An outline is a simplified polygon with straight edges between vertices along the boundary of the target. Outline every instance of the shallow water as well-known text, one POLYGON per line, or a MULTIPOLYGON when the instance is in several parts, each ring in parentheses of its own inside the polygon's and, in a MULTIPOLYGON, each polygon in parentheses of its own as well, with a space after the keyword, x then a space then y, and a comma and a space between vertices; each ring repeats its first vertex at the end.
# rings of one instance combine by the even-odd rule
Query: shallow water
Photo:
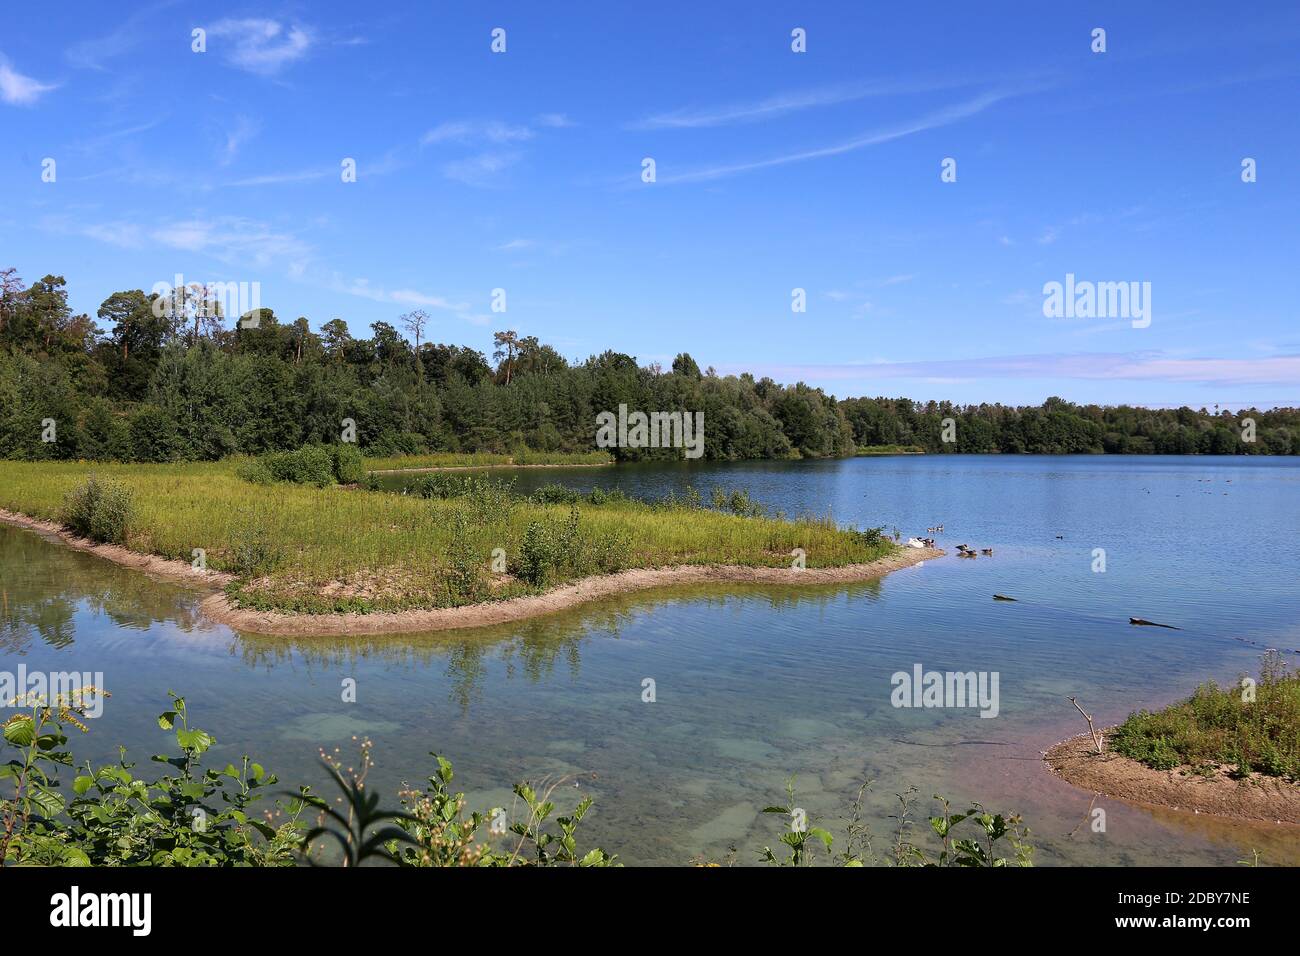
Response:
POLYGON ((874 781, 865 806, 879 849, 887 847, 897 793, 914 785, 926 799, 934 792, 1024 814, 1039 864, 1233 863, 1255 848, 1266 862, 1300 864, 1300 833, 1096 799, 1108 814, 1105 834, 1092 833, 1087 820, 1094 799, 1046 774, 1038 753, 1085 726, 1064 695, 1074 695, 1105 724, 1184 695, 1205 678, 1227 681, 1255 668, 1265 647, 1300 648, 1300 460, 1275 459, 962 457, 869 458, 832 462, 650 465, 518 471, 521 489, 557 480, 576 487, 609 486, 652 497, 692 485, 742 487, 771 507, 917 534, 942 521, 941 546, 992 547, 993 557, 939 559, 868 584, 802 589, 772 587, 684 588, 627 596, 530 622, 456 634, 348 639, 243 636, 197 618, 195 594, 59 547, 31 533, 0 526, 0 669, 101 671, 112 696, 77 753, 108 761, 123 742, 141 763, 168 746, 155 721, 171 688, 187 695, 196 723, 218 736, 214 764, 249 751, 288 782, 320 782, 317 748, 350 750, 353 735, 370 735, 377 743, 374 784, 387 794, 426 775, 432 749, 449 757, 475 805, 509 805, 509 785, 517 779, 576 774, 556 795, 563 808, 585 791, 595 798, 582 843, 598 842, 630 863, 683 863, 698 855, 749 863, 779 836, 781 820, 760 814, 795 777, 796 804, 837 833, 863 780, 874 781), (919 663, 927 670, 999 672, 999 714, 986 720, 974 709, 893 708, 890 675, 919 663), (1129 616, 1176 624, 1182 631, 1131 627, 1129 616), (357 680, 357 703, 341 702, 342 679, 357 680), (641 701, 645 678, 655 680, 656 702, 641 701), (1097 548, 1105 549, 1106 572, 1093 572, 1097 548), (993 602, 992 593, 1013 595, 1019 603, 993 602))

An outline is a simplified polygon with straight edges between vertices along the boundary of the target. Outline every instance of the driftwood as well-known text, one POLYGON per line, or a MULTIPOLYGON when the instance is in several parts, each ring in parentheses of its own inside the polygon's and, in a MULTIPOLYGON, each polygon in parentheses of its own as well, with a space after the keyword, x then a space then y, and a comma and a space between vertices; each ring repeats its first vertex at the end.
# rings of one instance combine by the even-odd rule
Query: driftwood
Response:
POLYGON ((994 594, 992 599, 1000 601, 1016 602, 1018 599, 1011 597, 999 594, 994 594))
POLYGON ((1104 740, 1100 732, 1095 729, 1092 715, 1086 713, 1078 703, 1075 697, 1071 696, 1066 697, 1079 711, 1086 721, 1095 747, 1099 755, 1103 753, 1104 740))
POLYGON ((1130 620, 1130 625, 1149 626, 1178 630, 1182 628, 1171 625, 1148 621, 1144 619, 1131 617, 1130 620))

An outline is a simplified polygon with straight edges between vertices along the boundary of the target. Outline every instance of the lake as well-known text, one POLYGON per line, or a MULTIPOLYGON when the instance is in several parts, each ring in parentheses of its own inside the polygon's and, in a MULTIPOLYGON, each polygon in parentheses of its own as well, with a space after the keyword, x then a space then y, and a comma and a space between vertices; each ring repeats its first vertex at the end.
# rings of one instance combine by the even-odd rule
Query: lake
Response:
POLYGON ((1300 460, 1283 458, 909 456, 810 462, 685 463, 516 470, 522 491, 547 483, 621 488, 637 496, 737 486, 772 508, 917 535, 942 522, 948 556, 865 584, 828 587, 688 587, 631 595, 521 624, 449 634, 348 639, 245 636, 198 618, 196 594, 48 542, 35 534, 0 525, 0 670, 101 671, 112 696, 85 738, 73 730, 77 755, 107 762, 124 743, 139 763, 171 747, 155 721, 170 688, 187 696, 194 724, 217 735, 212 764, 250 753, 290 784, 322 782, 317 749, 354 750, 353 735, 369 735, 376 743, 373 782, 392 804, 401 781, 422 782, 435 750, 451 759, 473 806, 509 805, 514 780, 575 775, 555 795, 564 810, 584 791, 594 798, 581 845, 600 844, 628 863, 680 864, 702 855, 749 865, 785 822, 758 811, 783 799, 788 779, 813 822, 839 834, 861 782, 873 781, 864 806, 879 849, 887 849, 899 792, 936 794, 1024 814, 1039 864, 1232 864, 1257 848, 1266 863, 1300 864, 1300 832, 1096 799, 1049 776, 1038 757, 1051 743, 1087 729, 1065 695, 1073 695, 1105 725, 1189 694, 1200 681, 1254 673, 1265 647, 1300 649, 1300 460), (891 674, 923 669, 998 673, 998 716, 984 719, 976 708, 895 708, 891 674), (995 552, 972 561, 953 557, 958 542, 995 552), (1106 809, 1106 833, 1091 832, 1089 809, 1106 809), (1133 627, 1130 616, 1176 625, 1182 630, 1133 627), (355 678, 357 702, 343 703, 341 683, 355 678), (655 702, 642 701, 645 679, 654 680, 655 702))

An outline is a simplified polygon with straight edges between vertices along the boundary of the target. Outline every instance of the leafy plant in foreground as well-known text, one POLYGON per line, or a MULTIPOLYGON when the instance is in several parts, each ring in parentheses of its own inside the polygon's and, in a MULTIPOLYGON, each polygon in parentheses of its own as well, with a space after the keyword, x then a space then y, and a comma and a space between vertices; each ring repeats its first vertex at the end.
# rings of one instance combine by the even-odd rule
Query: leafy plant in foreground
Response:
MULTIPOLYGON (((942 811, 928 818, 930 831, 941 840, 938 855, 911 840, 916 790, 912 788, 899 795, 900 811, 894 818, 897 822, 894 845, 886 863, 904 867, 986 867, 1031 866, 1032 847, 1027 841, 1029 834, 1019 816, 990 813, 976 802, 961 813, 953 813, 949 801, 935 794, 942 811), (976 828, 972 836, 956 836, 953 831, 964 822, 968 824, 966 832, 976 828), (1010 846, 1012 857, 1001 856, 1003 839, 1010 846)), ((867 782, 859 791, 847 832, 846 850, 837 856, 830 855, 834 837, 828 830, 811 825, 805 813, 795 806, 794 778, 787 785, 787 805, 765 807, 764 813, 785 815, 791 821, 780 842, 790 849, 784 858, 779 858, 770 847, 764 847, 759 859, 772 865, 805 866, 814 862, 818 846, 835 865, 856 867, 877 862, 872 849, 869 829, 861 822, 862 795, 871 787, 867 782)))

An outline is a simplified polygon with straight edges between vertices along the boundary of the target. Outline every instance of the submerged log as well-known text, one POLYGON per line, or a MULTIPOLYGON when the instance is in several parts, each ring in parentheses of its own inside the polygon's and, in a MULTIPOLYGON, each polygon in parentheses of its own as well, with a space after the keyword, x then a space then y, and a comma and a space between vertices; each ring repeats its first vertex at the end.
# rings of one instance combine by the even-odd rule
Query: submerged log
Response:
POLYGON ((1171 625, 1148 621, 1144 619, 1131 617, 1130 620, 1130 625, 1151 626, 1177 630, 1182 628, 1171 625))

